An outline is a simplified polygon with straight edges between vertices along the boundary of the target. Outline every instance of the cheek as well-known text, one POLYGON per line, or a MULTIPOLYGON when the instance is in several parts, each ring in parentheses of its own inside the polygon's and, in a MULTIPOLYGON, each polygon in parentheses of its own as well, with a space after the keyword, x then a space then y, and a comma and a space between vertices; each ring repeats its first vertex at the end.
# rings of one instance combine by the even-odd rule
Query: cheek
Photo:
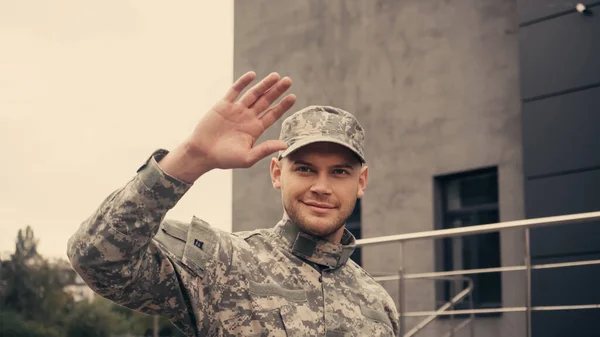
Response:
POLYGON ((348 178, 336 182, 336 187, 339 191, 343 191, 346 194, 350 193, 352 190, 355 194, 356 192, 359 184, 358 183, 358 179, 354 177, 346 177, 348 178))
POLYGON ((345 203, 350 202, 354 202, 357 197, 359 197, 360 192, 359 190, 360 188, 358 184, 347 184, 341 188, 340 187, 338 195, 345 203))
POLYGON ((306 190, 310 189, 310 182, 306 179, 302 179, 297 177, 293 177, 285 176, 287 177, 282 177, 281 182, 281 187, 283 194, 288 195, 292 195, 303 194, 306 190))
POLYGON ((332 184, 332 189, 335 196, 338 199, 342 202, 345 203, 349 200, 356 198, 357 188, 355 184, 351 184, 347 182, 340 182, 333 185, 332 184))

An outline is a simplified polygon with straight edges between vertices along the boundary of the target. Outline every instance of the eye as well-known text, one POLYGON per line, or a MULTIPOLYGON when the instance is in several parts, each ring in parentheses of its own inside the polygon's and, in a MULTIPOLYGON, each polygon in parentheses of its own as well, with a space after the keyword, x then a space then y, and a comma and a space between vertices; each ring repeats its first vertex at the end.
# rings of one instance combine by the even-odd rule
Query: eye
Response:
POLYGON ((342 175, 346 175, 350 174, 347 170, 341 169, 336 169, 332 172, 334 172, 334 174, 342 175))
POLYGON ((306 166, 300 166, 296 168, 296 171, 301 172, 312 172, 312 169, 306 166))

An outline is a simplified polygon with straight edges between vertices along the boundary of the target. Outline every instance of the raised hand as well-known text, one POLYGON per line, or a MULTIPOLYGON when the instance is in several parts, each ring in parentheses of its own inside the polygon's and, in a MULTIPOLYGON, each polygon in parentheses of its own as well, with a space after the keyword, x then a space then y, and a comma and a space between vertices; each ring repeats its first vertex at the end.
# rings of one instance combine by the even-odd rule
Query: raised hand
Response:
POLYGON ((249 167, 270 154, 287 148, 287 144, 278 140, 269 140, 257 145, 257 140, 266 129, 272 125, 288 110, 292 107, 296 99, 293 94, 288 95, 276 105, 269 108, 291 85, 291 80, 287 77, 281 79, 278 73, 272 73, 247 91, 238 99, 241 93, 256 77, 255 72, 248 72, 239 78, 222 98, 207 112, 194 129, 190 137, 175 151, 179 152, 164 158, 160 163, 165 171, 189 180, 193 180, 203 173, 214 168, 224 169, 249 167), (184 172, 180 172, 181 166, 185 166, 184 172), (188 163, 175 163, 182 160, 188 163))

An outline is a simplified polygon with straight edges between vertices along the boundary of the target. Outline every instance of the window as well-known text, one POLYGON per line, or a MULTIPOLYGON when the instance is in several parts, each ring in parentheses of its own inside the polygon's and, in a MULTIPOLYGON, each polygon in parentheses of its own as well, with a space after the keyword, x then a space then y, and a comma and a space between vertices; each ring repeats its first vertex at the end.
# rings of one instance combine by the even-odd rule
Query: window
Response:
MULTIPOLYGON (((355 207, 352 213, 348 219, 346 224, 346 228, 354 235, 356 239, 361 239, 361 199, 357 199, 355 207)), ((354 251, 350 258, 359 265, 362 263, 361 258, 361 248, 357 247, 354 251)))
MULTIPOLYGON (((438 228, 453 228, 471 226, 499 222, 498 191, 498 181, 497 168, 492 168, 436 178, 436 183, 438 202, 438 228)), ((500 240, 498 232, 442 239, 441 246, 438 242, 438 268, 444 271, 500 267, 500 240)), ((484 273, 469 275, 474 281, 473 300, 474 309, 501 307, 501 273, 484 273)), ((444 282, 442 286, 438 285, 438 304, 440 305, 448 301, 455 295, 467 286, 461 282, 456 284, 452 295, 450 282, 444 282)), ((456 309, 468 309, 468 300, 455 305, 456 309)))

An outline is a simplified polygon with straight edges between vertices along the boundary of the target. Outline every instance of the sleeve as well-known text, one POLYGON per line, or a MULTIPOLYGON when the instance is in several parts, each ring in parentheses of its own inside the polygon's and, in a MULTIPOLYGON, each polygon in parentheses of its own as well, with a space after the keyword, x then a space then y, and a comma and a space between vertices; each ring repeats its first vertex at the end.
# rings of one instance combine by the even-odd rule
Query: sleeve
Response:
POLYGON ((156 163, 166 155, 167 150, 157 150, 139 170, 137 175, 122 188, 110 194, 99 207, 79 228, 69 239, 67 254, 73 268, 96 293, 118 304, 143 313, 166 316, 187 335, 197 336, 211 320, 207 315, 215 304, 211 302, 210 283, 222 281, 223 273, 211 273, 206 270, 224 270, 231 253, 226 240, 221 240, 221 235, 196 217, 190 225, 169 220, 163 221, 167 211, 174 207, 191 186, 164 173, 156 163))

